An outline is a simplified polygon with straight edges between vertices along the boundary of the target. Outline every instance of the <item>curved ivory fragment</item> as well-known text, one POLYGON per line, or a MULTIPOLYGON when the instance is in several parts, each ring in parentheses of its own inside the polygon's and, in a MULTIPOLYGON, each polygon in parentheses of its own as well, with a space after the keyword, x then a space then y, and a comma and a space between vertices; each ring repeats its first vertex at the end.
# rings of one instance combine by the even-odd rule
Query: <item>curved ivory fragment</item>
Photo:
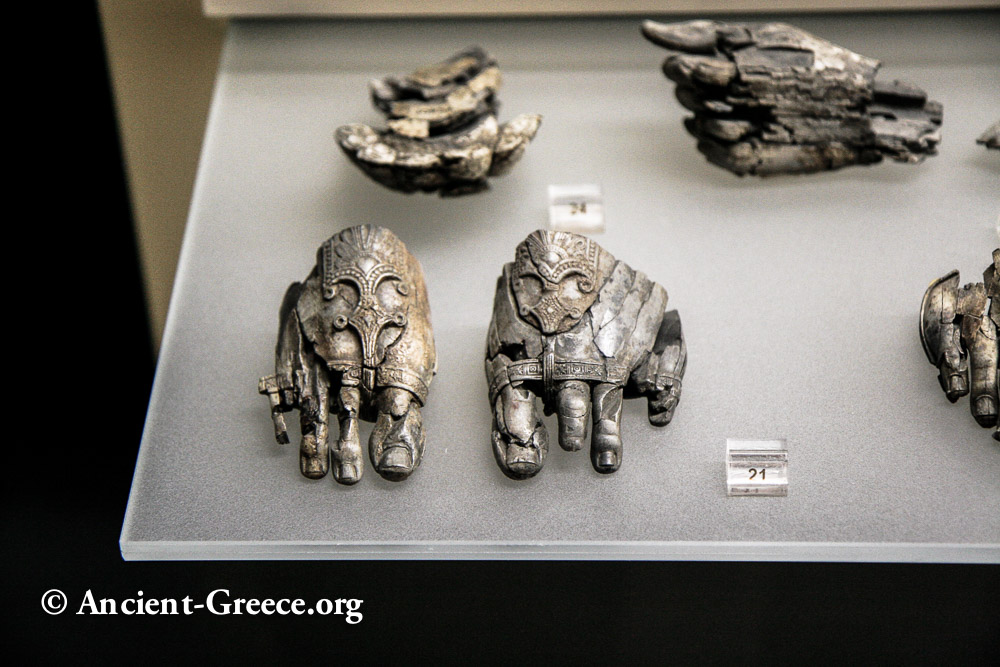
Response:
POLYGON ((498 124, 496 94, 501 82, 500 72, 495 61, 480 48, 474 47, 458 53, 444 62, 420 68, 409 74, 374 80, 370 84, 373 103, 387 118, 387 129, 378 130, 362 124, 349 124, 336 129, 335 138, 346 155, 372 179, 392 189, 403 192, 437 192, 442 196, 454 196, 478 192, 488 188, 488 177, 506 174, 521 157, 539 128, 541 115, 524 114, 503 125, 498 124))

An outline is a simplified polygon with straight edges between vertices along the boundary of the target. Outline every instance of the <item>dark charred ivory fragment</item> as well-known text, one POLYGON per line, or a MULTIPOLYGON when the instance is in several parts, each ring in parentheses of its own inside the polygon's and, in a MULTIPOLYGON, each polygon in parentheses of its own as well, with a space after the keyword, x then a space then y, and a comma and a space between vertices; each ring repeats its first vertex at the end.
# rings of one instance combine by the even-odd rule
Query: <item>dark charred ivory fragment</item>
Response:
POLYGON ((387 129, 377 130, 363 124, 344 125, 336 130, 336 140, 347 156, 372 179, 392 189, 404 192, 437 192, 442 196, 455 196, 487 190, 489 177, 506 174, 521 157, 537 131, 541 121, 540 114, 523 114, 500 126, 497 119, 498 103, 496 93, 502 81, 497 63, 480 48, 474 47, 461 52, 441 63, 421 68, 409 74, 373 80, 370 85, 373 103, 387 118, 387 129))
POLYGON ((497 283, 492 320, 488 331, 485 368, 493 414, 492 444, 497 463, 508 477, 525 480, 541 471, 548 448, 548 436, 537 410, 536 398, 541 398, 544 413, 558 415, 558 441, 563 450, 574 451, 583 448, 590 430, 591 463, 598 473, 613 473, 621 466, 623 450, 619 431, 624 398, 646 397, 649 422, 660 427, 670 423, 679 400, 687 356, 678 312, 666 310, 666 289, 619 261, 589 238, 568 232, 534 231, 516 248, 515 261, 506 265, 497 283))
POLYGON ((694 115, 685 119, 685 127, 698 141, 698 148, 709 161, 741 176, 808 173, 876 163, 887 157, 898 162, 918 163, 936 152, 943 112, 941 103, 928 100, 924 90, 902 81, 876 81, 880 62, 818 38, 794 26, 780 23, 742 24, 701 20, 671 24, 644 21, 641 32, 648 40, 671 51, 663 65, 665 75, 677 84, 676 97, 694 115))
POLYGON ((322 478, 331 466, 337 483, 354 484, 361 479, 364 463, 359 436, 359 419, 376 423, 369 439, 369 457, 378 474, 391 481, 404 480, 420 463, 425 441, 421 412, 437 365, 427 294, 421 266, 392 232, 383 227, 364 225, 345 229, 325 242, 318 251, 316 264, 304 282, 289 286, 280 309, 275 374, 260 379, 258 391, 269 397, 277 442, 289 443, 284 414, 296 408, 301 414, 300 471, 305 477, 322 478), (329 414, 334 412, 340 425, 337 441, 329 441, 329 414))
POLYGON ((990 149, 1000 149, 1000 121, 998 121, 985 131, 981 136, 977 138, 977 143, 981 144, 990 149))

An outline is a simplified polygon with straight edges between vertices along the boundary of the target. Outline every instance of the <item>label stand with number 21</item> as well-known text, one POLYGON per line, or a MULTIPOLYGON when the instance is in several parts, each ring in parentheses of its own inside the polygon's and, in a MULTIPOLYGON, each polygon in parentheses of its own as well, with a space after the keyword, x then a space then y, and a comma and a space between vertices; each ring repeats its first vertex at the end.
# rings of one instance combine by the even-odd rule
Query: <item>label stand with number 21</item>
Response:
POLYGON ((726 460, 727 470, 727 495, 732 496, 787 496, 788 478, 788 458, 785 440, 744 440, 728 439, 726 460))

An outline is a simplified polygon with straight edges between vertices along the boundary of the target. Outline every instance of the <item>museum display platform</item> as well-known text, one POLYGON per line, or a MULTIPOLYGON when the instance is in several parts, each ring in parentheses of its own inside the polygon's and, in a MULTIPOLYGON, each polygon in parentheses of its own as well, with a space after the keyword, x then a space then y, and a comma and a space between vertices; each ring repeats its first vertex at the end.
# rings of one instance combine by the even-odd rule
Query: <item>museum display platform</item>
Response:
POLYGON ((1000 114, 1000 12, 785 16, 780 19, 883 63, 883 76, 909 79, 945 105, 940 154, 919 165, 887 163, 808 176, 742 179, 707 163, 681 125, 684 112, 659 68, 665 54, 639 35, 639 19, 233 21, 229 26, 144 434, 120 542, 124 559, 649 559, 807 561, 1000 562, 1000 444, 969 415, 968 399, 949 405, 921 348, 917 326, 921 298, 930 281, 958 268, 965 282, 979 281, 999 240, 1000 156, 974 141, 1000 114), (617 474, 595 474, 586 452, 566 453, 553 442, 543 472, 528 481, 509 481, 493 461, 483 356, 495 281, 524 235, 548 224, 548 185, 599 183, 608 231, 593 237, 609 251, 665 287, 683 322, 690 360, 674 422, 662 430, 647 423, 644 401, 628 401, 623 419, 624 462, 617 474), (257 379, 272 372, 279 305, 288 283, 306 278, 320 243, 344 227, 366 223, 392 228, 424 266, 440 365, 424 413, 427 442, 422 466, 404 483, 385 482, 370 468, 353 488, 302 477, 298 471, 297 420, 290 414, 293 444, 276 445, 266 399, 257 394, 257 379), (338 150, 332 132, 345 122, 381 123, 370 103, 367 80, 433 62, 475 43, 495 55, 503 72, 501 122, 528 111, 543 114, 542 126, 521 162, 486 193, 455 199, 395 193, 369 180, 338 150), (728 439, 785 439, 788 451, 788 497, 726 497, 726 443, 728 439))

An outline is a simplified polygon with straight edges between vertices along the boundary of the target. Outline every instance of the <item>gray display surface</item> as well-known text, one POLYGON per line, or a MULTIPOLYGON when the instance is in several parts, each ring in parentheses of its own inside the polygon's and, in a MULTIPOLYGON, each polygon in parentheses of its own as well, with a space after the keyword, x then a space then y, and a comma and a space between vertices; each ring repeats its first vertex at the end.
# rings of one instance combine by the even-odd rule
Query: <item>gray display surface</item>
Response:
POLYGON ((889 163, 809 176, 743 180, 705 162, 681 124, 684 113, 659 69, 663 52, 641 40, 636 20, 345 22, 236 22, 230 27, 121 541, 125 559, 440 558, 665 559, 1000 562, 1000 446, 969 415, 968 401, 948 404, 916 334, 920 301, 929 282, 957 267, 966 281, 978 281, 997 244, 1000 158, 974 143, 1000 107, 1000 13, 802 18, 784 19, 860 53, 882 59, 884 75, 910 79, 945 105, 941 154, 918 166, 889 163), (496 277, 526 234, 547 224, 547 185, 597 182, 603 187, 607 232, 594 237, 610 252, 665 286, 684 323, 690 361, 675 422, 663 430, 647 424, 644 401, 628 401, 623 419, 624 461, 620 472, 603 477, 592 470, 587 453, 552 449, 541 474, 525 482, 506 479, 493 460, 483 354, 496 277), (276 445, 265 398, 256 394, 257 378, 272 372, 279 303, 289 282, 305 279, 321 242, 344 227, 365 223, 388 226, 425 267, 440 365, 424 414, 428 442, 422 466, 407 481, 393 484, 369 473, 353 488, 299 476, 297 444, 276 445), (544 114, 541 130, 521 163, 487 193, 451 200, 392 192, 367 179, 338 151, 332 131, 347 121, 379 122, 366 90, 367 79, 436 60, 470 44, 482 44, 497 57, 504 73, 500 120, 528 111, 544 114), (790 491, 785 498, 726 497, 726 438, 787 440, 790 491))

